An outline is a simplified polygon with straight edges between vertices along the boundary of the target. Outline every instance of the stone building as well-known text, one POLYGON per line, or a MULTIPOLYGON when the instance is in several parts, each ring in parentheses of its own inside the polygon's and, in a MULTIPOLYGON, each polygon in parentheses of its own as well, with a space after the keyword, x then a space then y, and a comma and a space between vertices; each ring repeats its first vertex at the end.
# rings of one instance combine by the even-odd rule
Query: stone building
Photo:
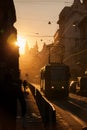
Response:
POLYGON ((80 50, 79 55, 79 62, 78 63, 81 67, 82 74, 84 74, 85 71, 87 71, 87 59, 86 61, 87 57, 87 16, 83 18, 80 22, 78 28, 79 26, 80 32, 80 40, 81 38, 80 43, 80 45, 79 52, 80 50))
POLYGON ((12 78, 18 79, 19 77, 19 50, 18 46, 15 45, 15 43, 17 40, 17 30, 14 26, 14 24, 16 21, 16 13, 15 6, 13 0, 0 0, 0 82, 3 82, 5 78, 5 76, 8 72, 9 73, 14 77, 12 78))
POLYGON ((81 37, 80 33, 82 29, 83 26, 82 25, 80 29, 80 23, 87 15, 87 0, 83 0, 83 2, 82 2, 79 0, 74 0, 73 4, 71 6, 67 6, 63 8, 63 9, 60 13, 58 22, 59 26, 59 32, 58 36, 59 42, 60 43, 63 45, 64 45, 65 49, 65 53, 64 55, 63 62, 69 65, 71 70, 72 77, 82 76, 80 75, 82 75, 81 70, 83 66, 82 67, 79 63, 78 65, 80 58, 81 55, 79 55, 80 52, 84 47, 81 37), (80 47, 83 46, 82 48, 80 47))

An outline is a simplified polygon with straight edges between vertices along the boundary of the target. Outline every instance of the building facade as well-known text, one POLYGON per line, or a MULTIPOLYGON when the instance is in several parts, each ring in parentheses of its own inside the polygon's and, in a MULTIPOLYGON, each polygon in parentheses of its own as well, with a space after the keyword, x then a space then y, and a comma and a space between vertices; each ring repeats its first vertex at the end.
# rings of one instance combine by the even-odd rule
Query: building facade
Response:
MULTIPOLYGON (((80 29, 80 23, 87 15, 87 0, 83 0, 83 2, 82 2, 79 0, 74 0, 73 4, 69 7, 68 6, 63 8, 63 9, 60 13, 58 22, 59 26, 59 32, 58 36, 59 42, 60 43, 63 45, 64 45, 65 49, 65 53, 64 55, 63 62, 69 65, 70 67, 72 77, 74 77, 81 76, 82 74, 82 69, 83 67, 80 60, 81 55, 80 53, 84 47, 83 42, 81 38, 81 34, 79 34, 83 31, 81 31, 83 27, 83 25, 82 25, 80 29)), ((84 26, 86 26, 86 22, 85 24, 84 26)))

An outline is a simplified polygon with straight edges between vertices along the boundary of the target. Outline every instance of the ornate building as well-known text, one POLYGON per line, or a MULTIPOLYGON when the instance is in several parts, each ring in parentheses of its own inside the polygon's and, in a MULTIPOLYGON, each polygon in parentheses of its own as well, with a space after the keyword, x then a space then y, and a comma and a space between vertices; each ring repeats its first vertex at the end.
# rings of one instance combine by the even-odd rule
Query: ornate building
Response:
POLYGON ((82 67, 84 67, 79 64, 78 63, 80 59, 80 57, 79 53, 84 50, 80 47, 83 46, 83 47, 85 46, 81 44, 83 44, 80 36, 80 32, 81 28, 79 26, 81 25, 79 24, 87 15, 87 0, 83 0, 83 2, 82 2, 79 0, 74 0, 73 4, 72 5, 68 7, 69 6, 64 7, 59 16, 58 25, 59 23, 59 32, 58 36, 59 42, 60 43, 65 46, 65 52, 63 62, 69 65, 71 70, 72 77, 74 77, 81 76, 82 74, 82 67))

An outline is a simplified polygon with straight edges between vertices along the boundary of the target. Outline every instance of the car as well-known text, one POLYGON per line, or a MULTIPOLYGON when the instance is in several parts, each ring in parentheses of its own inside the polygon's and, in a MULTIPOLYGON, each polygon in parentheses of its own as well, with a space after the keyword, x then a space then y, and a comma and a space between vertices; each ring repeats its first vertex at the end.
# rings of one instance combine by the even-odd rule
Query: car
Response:
POLYGON ((69 92, 74 93, 78 93, 80 90, 79 82, 76 80, 74 82, 74 80, 70 82, 69 92))

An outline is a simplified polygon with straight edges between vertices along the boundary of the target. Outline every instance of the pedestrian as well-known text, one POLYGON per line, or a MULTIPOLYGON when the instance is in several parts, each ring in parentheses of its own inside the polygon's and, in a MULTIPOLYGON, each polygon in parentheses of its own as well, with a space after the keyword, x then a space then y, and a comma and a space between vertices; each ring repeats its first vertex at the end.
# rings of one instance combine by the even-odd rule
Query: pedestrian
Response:
POLYGON ((25 79, 23 82, 24 90, 25 93, 26 91, 27 81, 25 79))
POLYGON ((21 107, 21 113, 22 111, 21 115, 23 119, 26 113, 26 103, 23 92, 22 91, 18 84, 19 83, 13 80, 11 75, 10 74, 6 74, 5 81, 0 87, 0 124, 1 130, 16 130, 16 124, 17 108, 17 100, 19 99, 21 107))

